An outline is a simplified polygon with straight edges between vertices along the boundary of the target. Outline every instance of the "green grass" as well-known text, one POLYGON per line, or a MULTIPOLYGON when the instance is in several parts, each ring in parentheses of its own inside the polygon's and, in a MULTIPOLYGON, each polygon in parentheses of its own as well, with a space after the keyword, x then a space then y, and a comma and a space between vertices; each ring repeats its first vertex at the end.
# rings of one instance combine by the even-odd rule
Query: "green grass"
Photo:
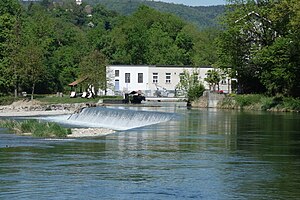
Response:
POLYGON ((122 99, 122 97, 116 96, 104 96, 87 99, 88 98, 75 97, 77 98, 70 98, 70 97, 66 95, 62 97, 59 97, 51 95, 39 95, 35 96, 35 99, 46 104, 57 104, 74 103, 96 103, 101 99, 122 99))
MULTIPOLYGON (((82 103, 96 103, 101 99, 123 99, 123 97, 119 96, 104 96, 87 99, 88 98, 75 97, 77 98, 70 98, 69 95, 65 95, 62 97, 58 97, 55 95, 34 95, 34 99, 39 101, 45 104, 63 104, 82 103)), ((12 96, 2 96, 4 97, 0 97, 0 105, 8 105, 14 102, 15 101, 27 99, 30 99, 30 96, 24 97, 20 97, 16 99, 12 96)))
POLYGON ((260 95, 252 94, 248 94, 250 95, 237 95, 235 96, 235 100, 238 105, 243 108, 243 107, 248 106, 259 103, 264 96, 260 95))
POLYGON ((67 137, 68 134, 71 134, 71 129, 67 128, 65 128, 55 123, 51 122, 41 122, 37 120, 13 121, 15 120, 1 120, 0 123, 0 127, 7 128, 13 133, 19 134, 21 135, 27 133, 31 133, 33 137, 58 138, 63 138, 67 137))
POLYGON ((281 96, 269 97, 264 95, 256 94, 251 94, 247 95, 232 95, 224 99, 222 103, 222 107, 225 108, 237 108, 251 110, 262 110, 267 111, 267 110, 288 111, 300 111, 300 99, 298 98, 289 98, 281 96))
POLYGON ((16 99, 12 96, 1 96, 0 99, 0 105, 8 105, 12 103, 16 100, 20 100, 21 99, 16 99))

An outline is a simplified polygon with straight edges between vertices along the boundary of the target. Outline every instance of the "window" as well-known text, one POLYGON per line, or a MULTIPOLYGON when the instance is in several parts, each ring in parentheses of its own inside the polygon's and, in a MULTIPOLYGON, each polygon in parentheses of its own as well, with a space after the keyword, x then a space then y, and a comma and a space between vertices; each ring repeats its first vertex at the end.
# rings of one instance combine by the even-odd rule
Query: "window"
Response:
POLYGON ((166 73, 166 83, 171 83, 171 73, 166 73))
POLYGON ((119 77, 119 70, 115 70, 115 77, 119 77))
POLYGON ((130 83, 130 73, 125 73, 125 83, 130 83))
POLYGON ((179 74, 180 80, 181 81, 183 81, 185 77, 184 78, 185 74, 186 73, 181 73, 179 74))
POLYGON ((199 80, 199 74, 197 73, 195 73, 193 74, 194 82, 198 82, 199 80))
POLYGON ((221 82, 222 85, 226 85, 227 84, 227 80, 226 79, 222 79, 221 82))
POLYGON ((138 83, 143 83, 143 73, 138 73, 138 83))
POLYGON ((153 83, 158 83, 158 73, 153 73, 153 83))

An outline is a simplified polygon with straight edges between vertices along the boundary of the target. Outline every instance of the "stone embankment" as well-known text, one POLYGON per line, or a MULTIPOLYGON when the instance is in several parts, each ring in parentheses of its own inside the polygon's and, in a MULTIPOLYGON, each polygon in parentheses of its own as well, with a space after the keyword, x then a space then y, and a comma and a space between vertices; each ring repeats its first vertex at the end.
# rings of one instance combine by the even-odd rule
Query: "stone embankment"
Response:
POLYGON ((205 108, 217 108, 219 107, 219 103, 223 101, 226 96, 224 95, 226 94, 219 94, 214 92, 206 91, 205 91, 201 97, 197 100, 193 102, 192 103, 192 107, 205 108))

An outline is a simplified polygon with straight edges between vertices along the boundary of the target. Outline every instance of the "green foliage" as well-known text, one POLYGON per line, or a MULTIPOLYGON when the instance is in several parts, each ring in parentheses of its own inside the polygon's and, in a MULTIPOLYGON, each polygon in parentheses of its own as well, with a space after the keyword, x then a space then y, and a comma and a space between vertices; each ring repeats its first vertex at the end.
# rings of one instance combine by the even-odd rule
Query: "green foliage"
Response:
POLYGON ((201 6, 195 7, 187 6, 180 4, 167 3, 156 1, 134 0, 86 0, 86 2, 93 4, 99 3, 105 6, 109 9, 125 15, 130 15, 136 11, 141 5, 146 5, 159 11, 164 12, 171 13, 178 16, 186 21, 190 22, 189 23, 197 25, 198 28, 202 30, 208 28, 215 27, 219 26, 217 20, 224 12, 224 6, 211 6, 207 7, 201 6))
POLYGON ((14 97, 10 96, 0 96, 0 105, 8 105, 12 103, 16 100, 14 97))
POLYGON ((216 90, 216 86, 218 86, 217 90, 218 89, 219 91, 219 83, 221 80, 221 76, 220 72, 214 69, 212 70, 208 70, 208 72, 206 74, 207 77, 204 80, 209 83, 210 89, 213 88, 213 92, 214 91, 216 90))
POLYGON ((262 95, 256 94, 253 94, 249 95, 233 95, 224 99, 222 103, 222 107, 225 108, 239 108, 244 109, 259 110, 268 111, 266 110, 281 111, 300 111, 300 99, 298 98, 293 98, 281 96, 270 97, 262 95))
MULTIPOLYGON (((158 65, 156 64, 165 65, 188 65, 201 64, 195 57, 198 56, 199 52, 197 52, 196 45, 200 40, 198 37, 199 31, 197 31, 196 27, 188 24, 179 18, 173 15, 159 12, 146 6, 141 6, 133 15, 123 19, 121 24, 117 25, 109 34, 110 40, 106 41, 113 45, 104 45, 110 48, 103 51, 110 60, 112 64, 149 64, 158 65)), ((204 64, 205 58, 200 61, 204 64)), ((197 45, 198 48, 201 45, 197 45)))
POLYGON ((260 102, 262 97, 262 95, 256 95, 251 94, 247 95, 236 95, 235 100, 239 107, 240 106, 242 108, 246 106, 248 106, 252 104, 256 104, 260 102))
POLYGON ((49 122, 41 122, 37 120, 14 121, 10 120, 1 120, 0 122, 0 126, 6 128, 7 128, 12 132, 19 134, 31 133, 33 137, 54 137, 63 138, 65 137, 69 134, 71 134, 71 130, 68 128, 64 128, 59 125, 55 123, 49 122))
MULTIPOLYGON (((137 3, 128 17, 121 16, 114 11, 109 11, 100 4, 90 6, 85 2, 81 5, 76 5, 74 0, 65 0, 55 4, 51 1, 21 2, 27 5, 22 8, 17 0, 3 0, 0 5, 0 95, 15 94, 25 91, 32 94, 44 94, 60 92, 69 89, 68 84, 82 76, 88 75, 90 80, 94 85, 106 89, 104 63, 117 64, 189 65, 211 65, 216 62, 214 41, 218 32, 214 29, 201 31, 194 25, 189 24, 178 17, 169 13, 164 13, 135 1, 130 3, 123 1, 118 2, 125 6, 137 3)), ((199 7, 193 8, 172 4, 165 4, 154 2, 141 2, 145 4, 152 3, 163 9, 166 5, 177 8, 176 14, 181 15, 179 10, 189 10, 189 13, 201 13, 208 16, 213 7, 203 8, 199 7)), ((212 14, 214 19, 221 9, 215 7, 217 11, 212 14)), ((215 22, 210 22, 202 27, 210 26, 215 22)), ((167 8, 167 12, 174 10, 167 8)), ((208 20, 195 20, 199 22, 208 20)))
POLYGON ((283 103, 283 107, 289 109, 289 110, 293 110, 300 111, 300 99, 298 98, 294 99, 296 98, 284 98, 283 103))
POLYGON ((225 31, 221 33, 218 42, 219 66, 226 68, 231 68, 236 71, 240 92, 247 93, 266 93, 269 95, 279 95, 299 97, 300 93, 299 73, 300 71, 300 51, 299 46, 300 42, 299 33, 299 1, 293 0, 275 1, 277 0, 250 1, 238 0, 229 1, 227 12, 223 20, 225 31))
POLYGON ((199 83, 194 85, 188 90, 187 97, 188 95, 188 100, 190 101, 194 101, 198 99, 202 96, 204 91, 205 91, 205 88, 203 84, 199 83))
POLYGON ((86 77, 88 80, 89 84, 91 84, 96 88, 100 88, 104 90, 106 89, 106 65, 107 63, 105 55, 98 51, 93 51, 95 52, 91 52, 88 56, 84 57, 79 65, 80 65, 80 73, 81 77, 86 77))
POLYGON ((201 96, 202 96, 205 89, 204 85, 199 81, 198 74, 196 71, 190 74, 186 69, 183 74, 180 77, 180 82, 177 86, 178 89, 183 91, 186 95, 188 99, 189 102, 193 101, 197 99, 201 96))
POLYGON ((40 95, 35 97, 37 100, 45 104, 63 104, 80 103, 96 103, 101 99, 118 99, 120 100, 124 98, 121 96, 104 96, 87 99, 88 98, 71 98, 67 95, 63 97, 59 97, 49 96, 40 95))

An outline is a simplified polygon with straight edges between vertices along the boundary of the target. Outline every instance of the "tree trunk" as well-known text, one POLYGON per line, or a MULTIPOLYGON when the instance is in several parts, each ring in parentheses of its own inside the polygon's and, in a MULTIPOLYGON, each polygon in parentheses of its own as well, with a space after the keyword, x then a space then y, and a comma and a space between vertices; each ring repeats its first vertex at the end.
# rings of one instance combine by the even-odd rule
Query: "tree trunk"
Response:
POLYGON ((18 94, 17 86, 15 86, 14 94, 15 100, 17 98, 18 94))
POLYGON ((34 99, 33 94, 34 96, 35 83, 32 85, 32 87, 31 100, 33 100, 34 99))

